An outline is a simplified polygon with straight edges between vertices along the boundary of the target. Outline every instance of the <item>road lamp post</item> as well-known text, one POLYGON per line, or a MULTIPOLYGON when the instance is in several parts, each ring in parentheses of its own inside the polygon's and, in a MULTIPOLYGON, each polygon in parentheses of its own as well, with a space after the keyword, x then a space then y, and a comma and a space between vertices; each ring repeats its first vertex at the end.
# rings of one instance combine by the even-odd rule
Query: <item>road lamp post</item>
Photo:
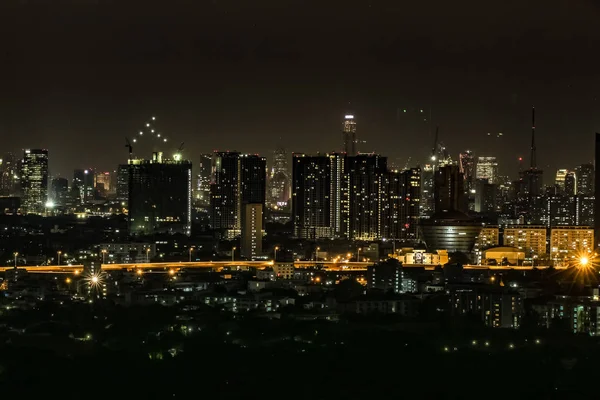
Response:
POLYGON ((361 247, 357 248, 357 262, 360 262, 360 254, 361 248, 359 248, 361 247))
POLYGON ((277 260, 277 252, 279 249, 279 248, 277 245, 274 249, 274 262, 278 261, 277 260))
POLYGON ((236 247, 232 247, 231 254, 232 260, 230 261, 234 262, 235 258, 235 250, 238 248, 236 247))
POLYGON ((189 249, 189 262, 193 261, 192 260, 192 252, 194 248, 192 245, 189 249))
POLYGON ((149 258, 150 248, 147 248, 146 251, 146 263, 149 263, 149 258))
POLYGON ((106 262, 106 255, 107 251, 106 249, 102 249, 101 251, 102 255, 102 264, 105 264, 106 262))
POLYGON ((57 251, 57 265, 60 265, 61 262, 60 259, 62 253, 61 251, 57 251))
POLYGON ((14 252, 14 267, 16 270, 17 266, 17 258, 19 254, 18 252, 14 252))

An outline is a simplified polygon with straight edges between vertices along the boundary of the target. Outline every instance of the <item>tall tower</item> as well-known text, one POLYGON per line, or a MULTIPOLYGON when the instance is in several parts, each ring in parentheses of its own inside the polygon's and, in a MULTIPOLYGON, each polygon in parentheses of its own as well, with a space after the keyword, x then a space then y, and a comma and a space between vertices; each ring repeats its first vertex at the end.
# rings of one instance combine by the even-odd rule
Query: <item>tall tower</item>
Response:
POLYGON ((530 168, 523 172, 524 187, 526 194, 530 197, 539 195, 541 192, 543 175, 543 171, 537 167, 537 160, 535 136, 535 108, 532 106, 532 126, 530 154, 530 168))
MULTIPOLYGON (((594 187, 595 195, 595 215, 594 221, 595 229, 595 246, 597 247, 600 242, 600 174, 596 172, 594 177, 595 183, 594 187)), ((600 133, 596 133, 595 138, 595 166, 597 166, 600 159, 600 133)))
POLYGON ((44 212, 47 200, 48 192, 48 150, 42 149, 26 149, 24 153, 21 176, 22 180, 23 199, 22 204, 23 208, 26 213, 35 213, 40 214, 44 212))
POLYGON ((345 115, 342 128, 344 151, 347 155, 357 155, 357 147, 356 126, 356 122, 352 114, 345 115))

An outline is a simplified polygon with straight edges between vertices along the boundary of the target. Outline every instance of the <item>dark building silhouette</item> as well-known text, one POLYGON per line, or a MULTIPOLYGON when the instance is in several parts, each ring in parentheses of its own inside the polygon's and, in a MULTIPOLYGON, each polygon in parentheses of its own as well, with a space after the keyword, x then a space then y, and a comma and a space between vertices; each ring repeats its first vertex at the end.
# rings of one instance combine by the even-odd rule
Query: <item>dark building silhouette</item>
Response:
POLYGON ((190 161, 182 160, 178 157, 174 159, 162 159, 162 153, 153 153, 152 160, 134 159, 129 161, 129 224, 130 234, 177 233, 190 234, 191 228, 191 192, 192 186, 191 173, 192 165, 190 161))
POLYGON ((349 237, 353 239, 366 240, 377 240, 381 235, 380 227, 382 222, 381 207, 386 197, 383 180, 387 174, 387 158, 374 154, 362 154, 355 156, 346 157, 346 165, 348 184, 348 193, 349 237))
POLYGON ((74 172, 72 184, 72 188, 76 188, 79 192, 81 205, 94 199, 95 188, 94 185, 94 171, 87 169, 75 169, 74 172))
POLYGON ((247 155, 236 152, 214 152, 212 161, 211 195, 210 199, 211 211, 211 224, 213 229, 230 238, 238 237, 241 233, 244 210, 246 204, 262 204, 264 209, 266 193, 266 159, 257 155, 247 155))
POLYGON ((293 154, 292 177, 292 218, 294 225, 294 234, 297 237, 306 239, 331 238, 335 235, 332 221, 332 206, 331 202, 332 192, 332 179, 330 157, 324 155, 310 156, 303 154, 293 154))
POLYGON ((127 206, 129 198, 129 166, 126 164, 121 164, 118 166, 117 173, 116 196, 117 200, 121 203, 121 206, 127 206))
POLYGON ((68 201, 69 189, 68 184, 68 180, 65 178, 59 178, 61 177, 52 179, 51 184, 49 199, 53 202, 55 206, 61 207, 66 205, 68 201))
MULTIPOLYGON (((595 200, 594 215, 600 215, 600 174, 594 174, 594 184, 595 200)), ((600 160, 600 133, 596 133, 595 138, 595 165, 597 165, 600 160)), ((595 238, 594 242, 597 248, 600 238, 600 218, 595 218, 595 238)))
POLYGON ((436 214, 440 212, 453 210, 457 211, 466 212, 467 202, 464 189, 464 180, 457 165, 448 164, 435 169, 434 182, 434 190, 435 210, 436 214))

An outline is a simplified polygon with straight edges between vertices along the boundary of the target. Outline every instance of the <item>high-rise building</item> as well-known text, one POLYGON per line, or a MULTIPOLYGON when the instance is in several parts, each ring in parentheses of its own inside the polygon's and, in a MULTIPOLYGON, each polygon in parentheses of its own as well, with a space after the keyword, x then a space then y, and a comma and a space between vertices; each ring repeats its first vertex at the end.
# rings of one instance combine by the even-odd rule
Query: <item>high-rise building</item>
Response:
POLYGON ((474 157, 472 151, 467 150, 459 155, 459 167, 462 174, 465 182, 464 186, 466 191, 469 192, 474 188, 475 172, 475 168, 474 157))
POLYGON ((575 196, 557 195, 545 196, 546 203, 547 202, 545 218, 540 222, 545 222, 547 227, 564 226, 572 226, 576 225, 577 217, 577 199, 575 196))
POLYGON ((569 171, 565 177, 565 181, 564 186, 565 186, 564 191, 567 196, 573 196, 577 194, 577 182, 576 173, 573 171, 569 171))
POLYGON ((72 184, 72 188, 78 190, 81 202, 83 204, 90 201, 94 199, 95 195, 94 183, 95 177, 94 171, 90 169, 75 169, 72 184))
POLYGON ((67 204, 69 191, 68 184, 68 179, 59 177, 52 179, 51 184, 49 199, 54 205, 59 207, 63 207, 67 204))
POLYGON ((477 161, 476 170, 476 180, 487 180, 491 184, 496 184, 498 179, 498 165, 496 157, 483 157, 479 156, 477 161))
POLYGON ((342 127, 343 143, 344 152, 348 155, 355 155, 358 153, 357 146, 357 136, 356 132, 357 128, 355 119, 354 115, 348 114, 344 116, 342 127))
POLYGON ((560 193, 564 193, 565 189, 565 179, 569 171, 566 169, 558 169, 556 173, 555 182, 556 187, 558 188, 560 193))
POLYGON ((483 178, 485 179, 477 179, 475 186, 475 204, 474 211, 482 213, 492 213, 497 211, 496 205, 497 195, 497 185, 490 183, 489 179, 483 178))
POLYGON ((243 215, 244 215, 241 228, 241 255, 249 259, 253 259, 262 255, 263 222, 263 204, 259 203, 247 203, 242 206, 244 208, 243 215))
POLYGON ((214 152, 212 162, 211 195, 210 199, 211 209, 211 220, 212 228, 230 238, 241 235, 241 223, 244 211, 243 204, 265 204, 266 192, 266 159, 257 155, 247 155, 236 152, 214 152))
POLYGON ((269 176, 269 182, 268 203, 271 208, 281 208, 287 206, 291 195, 291 178, 288 163, 287 151, 283 148, 279 148, 273 152, 273 164, 269 176))
POLYGON ((108 194, 113 192, 112 176, 110 172, 96 172, 94 178, 94 188, 100 195, 104 197, 108 194))
POLYGON ((593 164, 583 164, 575 168, 576 176, 576 194, 590 196, 594 194, 595 173, 593 164))
POLYGON ((212 154, 201 154, 198 169, 199 172, 197 178, 198 178, 195 198, 198 203, 201 207, 208 207, 210 204, 210 190, 212 171, 212 154))
POLYGON ((294 225, 294 235, 299 238, 308 239, 333 238, 335 231, 332 221, 332 215, 341 219, 341 210, 338 215, 332 211, 332 187, 331 182, 332 178, 330 157, 324 155, 310 156, 303 154, 293 154, 292 177, 292 218, 294 225))
POLYGON ((349 237, 353 239, 364 240, 375 240, 380 238, 382 221, 381 216, 382 195, 385 195, 384 188, 382 184, 382 180, 387 173, 387 158, 374 154, 359 154, 361 155, 351 156, 346 158, 348 178, 349 198, 348 196, 349 214, 349 237))
POLYGON ((436 168, 434 178, 434 189, 435 211, 437 213, 451 210, 465 212, 467 204, 464 189, 464 180, 457 165, 450 164, 436 168))
POLYGON ((19 162, 15 156, 11 153, 7 153, 0 161, 0 196, 19 196, 20 194, 21 183, 20 178, 20 169, 19 162))
POLYGON ((330 218, 333 237, 340 237, 349 238, 350 234, 348 221, 349 215, 349 193, 346 157, 346 154, 332 153, 328 155, 330 172, 330 218))
POLYGON ((190 161, 182 160, 178 153, 173 159, 163 159, 162 153, 153 153, 152 160, 138 159, 129 159, 129 224, 130 234, 176 233, 191 234, 191 202, 192 180, 191 174, 192 166, 190 161))
MULTIPOLYGON (((600 174, 594 174, 594 188, 595 200, 594 215, 599 215, 599 219, 594 217, 595 224, 594 226, 595 228, 594 243, 598 244, 600 241, 600 174)), ((596 133, 595 138, 595 165, 598 165, 600 162, 600 133, 596 133)))
POLYGON ((403 240, 416 240, 418 235, 418 224, 420 216, 421 182, 421 168, 409 168, 401 173, 402 179, 401 203, 400 224, 400 234, 399 238, 403 240))
POLYGON ((595 226, 594 217, 594 206, 595 200, 594 196, 578 195, 576 198, 576 221, 575 225, 580 226, 595 226))
POLYGON ((44 212, 48 198, 48 150, 42 149, 25 149, 23 159, 21 177, 23 197, 22 200, 22 208, 25 213, 36 213, 40 214, 44 212))
POLYGON ((421 175, 421 191, 420 214, 420 219, 426 219, 430 217, 434 212, 435 208, 434 191, 434 164, 427 164, 422 168, 421 175))
POLYGON ((126 164, 119 164, 117 171, 117 178, 116 191, 117 199, 121 204, 122 206, 126 206, 128 202, 129 198, 129 166, 126 164))

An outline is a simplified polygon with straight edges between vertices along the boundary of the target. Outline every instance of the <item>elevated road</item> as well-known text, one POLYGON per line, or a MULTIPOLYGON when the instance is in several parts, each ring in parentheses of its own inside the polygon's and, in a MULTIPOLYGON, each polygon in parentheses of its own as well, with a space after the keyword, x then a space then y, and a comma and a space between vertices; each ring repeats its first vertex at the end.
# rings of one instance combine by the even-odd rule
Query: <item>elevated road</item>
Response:
MULTIPOLYGON (((101 264, 102 271, 144 271, 161 272, 178 271, 184 269, 213 271, 218 272, 230 270, 246 270, 251 268, 262 269, 273 266, 273 261, 202 261, 198 262, 173 262, 151 263, 111 264, 101 264)), ((326 271, 366 271, 368 266, 373 266, 374 262, 332 262, 294 261, 294 267, 299 269, 320 268, 326 271)), ((19 266, 19 269, 24 269, 31 273, 78 274, 83 272, 83 265, 76 265, 68 266, 19 266)), ((502 271, 515 270, 524 271, 533 270, 532 266, 491 266, 465 265, 464 270, 483 270, 502 271)), ((411 264, 405 264, 404 268, 423 268, 427 270, 434 270, 437 265, 411 264)), ((12 267, 0 267, 0 273, 14 268, 12 267)), ((550 266, 536 266, 537 269, 546 269, 550 266)), ((556 267, 556 269, 565 269, 568 267, 556 267)))

